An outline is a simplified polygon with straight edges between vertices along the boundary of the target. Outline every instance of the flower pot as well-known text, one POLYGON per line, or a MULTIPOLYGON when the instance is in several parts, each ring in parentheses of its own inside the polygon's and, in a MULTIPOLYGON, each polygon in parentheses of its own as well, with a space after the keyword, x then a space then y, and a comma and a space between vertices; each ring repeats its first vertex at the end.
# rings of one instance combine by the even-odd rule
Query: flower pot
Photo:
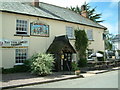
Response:
POLYGON ((76 70, 75 73, 75 75, 80 75, 80 70, 76 70))

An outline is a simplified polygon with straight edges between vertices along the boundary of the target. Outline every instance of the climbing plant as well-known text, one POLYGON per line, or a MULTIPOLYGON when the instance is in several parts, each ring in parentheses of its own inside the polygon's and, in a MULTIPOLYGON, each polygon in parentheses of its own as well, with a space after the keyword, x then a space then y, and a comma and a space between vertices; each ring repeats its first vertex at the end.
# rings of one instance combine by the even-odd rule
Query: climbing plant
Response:
POLYGON ((75 47, 78 54, 78 58, 79 58, 78 62, 78 66, 80 66, 84 67, 85 66, 87 62, 86 57, 86 52, 88 45, 88 40, 85 30, 80 30, 79 28, 75 30, 75 47))

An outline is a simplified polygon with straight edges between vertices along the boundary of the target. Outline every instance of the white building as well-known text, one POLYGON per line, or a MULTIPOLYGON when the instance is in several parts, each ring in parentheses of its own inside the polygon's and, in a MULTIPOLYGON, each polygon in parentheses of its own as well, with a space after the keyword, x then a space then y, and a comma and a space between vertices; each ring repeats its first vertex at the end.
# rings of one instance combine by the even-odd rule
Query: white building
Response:
POLYGON ((115 36, 112 41, 113 43, 113 50, 115 50, 115 53, 116 59, 120 59, 120 34, 119 34, 115 36))

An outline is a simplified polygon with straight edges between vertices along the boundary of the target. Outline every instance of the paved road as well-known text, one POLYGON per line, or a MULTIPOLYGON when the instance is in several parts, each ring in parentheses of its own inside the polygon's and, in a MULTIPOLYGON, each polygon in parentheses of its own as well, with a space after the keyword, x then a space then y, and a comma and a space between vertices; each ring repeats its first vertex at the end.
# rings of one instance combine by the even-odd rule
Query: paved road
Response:
POLYGON ((118 71, 112 71, 110 72, 103 73, 99 74, 96 74, 96 75, 84 78, 80 78, 68 80, 61 81, 49 83, 36 85, 21 87, 24 88, 118 88, 118 71))

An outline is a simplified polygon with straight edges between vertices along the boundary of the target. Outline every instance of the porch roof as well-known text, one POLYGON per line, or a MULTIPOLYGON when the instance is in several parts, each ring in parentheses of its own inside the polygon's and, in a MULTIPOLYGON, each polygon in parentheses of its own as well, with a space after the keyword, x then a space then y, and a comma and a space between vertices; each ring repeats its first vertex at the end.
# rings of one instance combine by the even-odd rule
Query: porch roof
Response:
POLYGON ((57 37, 55 37, 55 38, 50 46, 47 51, 47 53, 59 53, 63 50, 67 50, 71 52, 72 53, 76 53, 75 49, 73 47, 70 43, 68 37, 65 35, 57 37))

